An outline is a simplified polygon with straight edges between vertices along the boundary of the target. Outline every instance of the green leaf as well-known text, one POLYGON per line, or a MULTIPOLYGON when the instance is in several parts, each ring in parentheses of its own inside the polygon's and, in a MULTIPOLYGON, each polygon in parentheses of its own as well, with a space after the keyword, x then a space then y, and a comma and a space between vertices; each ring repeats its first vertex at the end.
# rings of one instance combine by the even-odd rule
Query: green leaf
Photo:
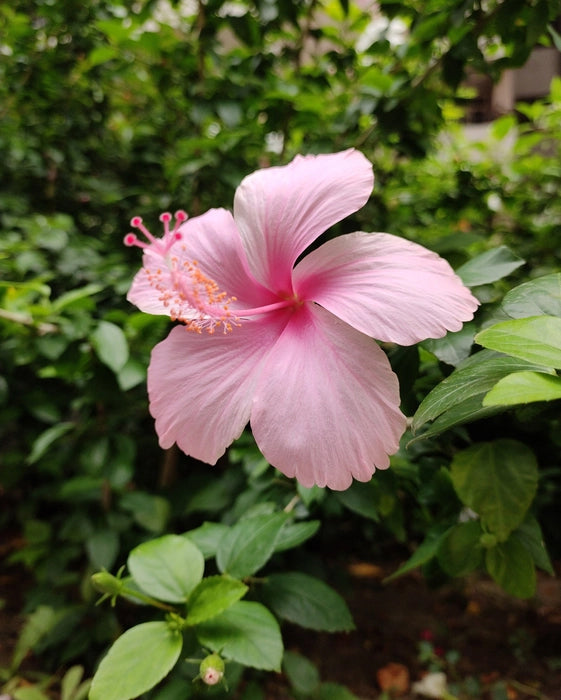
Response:
POLYGON ((475 334, 475 324, 472 322, 465 323, 460 331, 447 333, 444 337, 436 339, 429 339, 423 342, 422 346, 437 357, 441 361, 451 365, 456 366, 469 357, 475 334))
POLYGON ((466 286, 471 287, 491 283, 506 277, 526 262, 513 253, 510 249, 505 246, 500 247, 487 251, 469 261, 456 270, 456 274, 460 277, 466 286))
POLYGON ((543 540, 542 532, 539 524, 534 516, 528 515, 520 527, 513 532, 512 537, 518 539, 530 554, 536 566, 540 568, 553 576, 555 573, 543 540))
POLYGON ((192 541, 200 550, 206 559, 215 556, 221 541, 229 529, 228 526, 221 523, 208 522, 204 522, 201 526, 193 530, 188 531, 182 535, 192 541))
POLYGON ((508 133, 518 125, 516 117, 512 114, 508 114, 495 119, 491 124, 491 133, 494 139, 502 140, 508 133))
POLYGON ((316 534, 320 526, 320 520, 314 520, 310 521, 297 523, 286 523, 280 531, 275 543, 274 551, 277 552, 287 550, 298 546, 316 534))
POLYGON ((319 700, 359 700, 358 696, 355 695, 345 687, 339 684, 330 682, 325 682, 320 685, 319 692, 319 700))
POLYGON ((170 515, 170 503, 165 498, 139 491, 132 491, 126 493, 122 496, 120 504, 123 509, 132 513, 135 522, 150 532, 158 534, 164 530, 170 515))
POLYGON ((523 371, 508 375, 497 382, 493 388, 483 398, 483 406, 507 406, 542 401, 548 401, 561 399, 561 377, 548 375, 540 372, 523 371))
POLYGON ((468 358, 448 377, 435 387, 423 400, 413 418, 412 429, 415 434, 427 422, 434 421, 427 431, 414 440, 418 440, 436 435, 454 426, 469 422, 497 412, 498 408, 483 406, 483 398, 494 385, 505 376, 513 372, 528 370, 550 373, 552 370, 531 364, 513 357, 501 355, 489 350, 484 350, 468 358))
POLYGON ((244 596, 248 589, 246 585, 239 581, 226 576, 212 576, 204 579, 196 586, 189 597, 188 604, 188 614, 186 620, 187 625, 196 625, 219 614, 228 608, 244 596))
POLYGON ((14 700, 50 700, 50 697, 37 685, 31 685, 27 686, 21 687, 15 689, 12 696, 14 700))
POLYGON ((363 482, 353 481, 350 487, 344 491, 340 491, 334 492, 337 499, 346 507, 350 510, 362 516, 378 522, 380 518, 377 507, 378 495, 378 487, 375 481, 363 482))
POLYGON ((60 609, 56 610, 52 607, 41 605, 28 615, 18 638, 11 664, 11 670, 14 671, 18 668, 28 652, 34 648, 44 636, 51 631, 66 613, 65 609, 60 609))
POLYGON ((90 52, 80 68, 84 71, 90 70, 94 67, 99 65, 119 56, 119 52, 116 47, 105 45, 99 45, 90 52))
POLYGON ((52 304, 52 308, 53 312, 58 313, 69 306, 82 299, 91 297, 103 289, 103 286, 96 283, 92 283, 80 288, 75 289, 60 295, 52 304))
POLYGON ((512 318, 522 318, 543 315, 547 315, 561 317, 561 273, 553 273, 519 285, 507 293, 502 301, 501 306, 505 313, 512 318))
POLYGON ((270 608, 280 617, 306 628, 322 631, 334 632, 354 629, 354 625, 351 615, 345 602, 339 594, 324 582, 316 578, 300 572, 290 572, 292 573, 273 574, 268 577, 262 588, 263 598, 270 608))
POLYGON ((39 460, 58 439, 75 427, 74 422, 61 422, 49 428, 40 434, 33 442, 29 456, 27 460, 28 464, 34 464, 39 460))
POLYGON ((436 531, 428 532, 424 540, 417 548, 409 559, 393 573, 384 579, 384 584, 407 573, 425 564, 435 557, 442 542, 448 531, 445 531, 436 531))
POLYGON ((283 648, 281 633, 277 622, 272 614, 262 605, 255 602, 239 601, 228 609, 212 619, 202 623, 196 627, 196 633, 200 644, 214 652, 220 653, 223 657, 247 666, 259 669, 280 671, 283 648))
POLYGON ((475 336, 475 341, 484 347, 511 355, 520 359, 542 365, 561 368, 561 317, 543 315, 534 317, 505 321, 494 325, 482 331, 475 336))
POLYGON ((171 629, 166 622, 154 621, 138 625, 128 630, 116 641, 102 660, 92 681, 89 700, 128 700, 135 698, 152 688, 166 676, 176 663, 180 655, 183 641, 181 633, 171 629))
POLYGON ((442 541, 438 550, 438 561, 443 570, 450 576, 463 576, 475 570, 483 563, 483 549, 480 543, 480 539, 483 532, 479 521, 468 521, 456 525, 448 531, 442 541))
POLYGON ((122 391, 127 391, 145 381, 146 377, 146 369, 145 365, 131 358, 130 357, 123 367, 118 371, 117 376, 118 384, 122 391))
POLYGON ((76 700, 80 697, 85 697, 86 691, 90 685, 90 681, 86 679, 85 683, 81 683, 84 671, 83 667, 79 665, 71 666, 61 679, 61 696, 60 700, 76 700))
POLYGON ((249 518, 241 520, 231 527, 220 542, 216 557, 217 566, 222 573, 227 573, 236 578, 242 578, 252 575, 264 565, 274 553, 276 541, 279 533, 289 516, 285 513, 274 513, 249 518))
POLYGON ((510 439, 503 439, 490 442, 476 444, 456 454, 451 462, 451 477, 455 489, 462 502, 480 515, 483 528, 496 536, 500 540, 505 540, 512 531, 521 524, 537 490, 538 472, 537 464, 534 454, 525 444, 510 439))
POLYGON ((100 361, 116 373, 123 369, 129 357, 129 350, 126 338, 121 328, 112 323, 102 320, 90 336, 91 343, 100 361))
POLYGON ((175 535, 167 535, 144 543, 132 550, 128 559, 128 568, 134 580, 144 592, 160 600, 171 602, 185 602, 193 590, 199 583, 203 577, 204 565, 204 557, 195 545, 186 538, 175 535))
POLYGON ((534 595, 536 587, 536 575, 534 563, 531 554, 516 537, 512 536, 505 542, 501 543, 495 547, 487 550, 485 561, 487 570, 493 579, 509 594, 521 598, 528 598, 534 595))
POLYGON ((310 660, 298 653, 290 651, 284 651, 282 667, 294 691, 299 694, 308 696, 314 694, 320 683, 320 676, 316 667, 310 660))
POLYGON ((91 563, 97 569, 104 569, 109 570, 112 568, 119 551, 119 538, 118 534, 115 530, 107 529, 100 529, 91 534, 85 542, 86 550, 91 563))

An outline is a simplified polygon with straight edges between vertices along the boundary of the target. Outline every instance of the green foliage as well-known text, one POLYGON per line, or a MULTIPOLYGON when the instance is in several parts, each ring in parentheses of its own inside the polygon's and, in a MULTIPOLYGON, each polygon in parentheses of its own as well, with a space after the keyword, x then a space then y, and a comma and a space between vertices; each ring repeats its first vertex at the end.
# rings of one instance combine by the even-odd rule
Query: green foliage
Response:
POLYGON ((296 572, 287 573, 271 574, 263 586, 262 594, 268 604, 279 617, 307 628, 332 632, 339 631, 347 631, 354 628, 354 624, 344 600, 334 591, 322 581, 307 574, 296 572))
POLYGON ((228 531, 221 540, 216 554, 217 564, 220 571, 235 577, 242 578, 252 575, 266 563, 273 553, 276 540, 288 517, 285 513, 276 513, 278 514, 258 516, 241 520, 232 527, 228 531))
POLYGON ((201 552, 188 539, 175 535, 167 535, 160 538, 143 543, 134 549, 130 554, 127 562, 128 568, 135 581, 144 592, 156 598, 176 603, 186 601, 191 593, 202 580, 204 568, 204 558, 201 552))
POLYGON ((533 453, 522 443, 512 440, 498 440, 491 443, 476 444, 456 454, 451 465, 452 484, 463 503, 479 515, 482 529, 496 536, 498 541, 503 541, 522 521, 534 497, 537 486, 537 465, 533 453))
MULTIPOLYGON (((170 673, 191 633, 202 649, 210 649, 228 662, 263 670, 280 670, 283 646, 279 623, 271 611, 260 602, 241 600, 253 587, 277 616, 314 629, 331 631, 351 629, 353 625, 349 612, 342 598, 324 582, 302 574, 272 574, 263 579, 254 579, 252 575, 264 567, 275 554, 275 541, 291 516, 285 512, 274 512, 241 519, 232 525, 220 527, 220 541, 211 554, 222 574, 203 577, 205 564, 203 554, 193 542, 200 537, 201 527, 181 535, 165 535, 138 545, 129 555, 127 565, 130 576, 123 576, 123 569, 115 577, 107 572, 98 572, 92 577, 94 585, 114 606, 119 597, 167 611, 166 620, 143 623, 128 630, 113 645, 102 661, 94 677, 90 696, 93 700, 107 693, 114 700, 126 700, 150 689, 170 673), (157 646, 159 656, 149 654, 152 646, 157 646)), ((204 683, 204 673, 198 676, 204 683)))
POLYGON ((89 696, 91 700, 100 700, 105 697, 111 700, 130 700, 150 689, 160 681, 173 667, 180 655, 182 647, 182 637, 180 631, 172 629, 166 622, 152 621, 135 626, 126 632, 116 641, 102 661, 94 677, 89 696))
POLYGON ((282 639, 279 626, 274 617, 264 606, 255 602, 239 601, 223 612, 209 620, 200 624, 197 628, 197 637, 202 645, 246 666, 266 670, 280 670, 283 648, 282 639))

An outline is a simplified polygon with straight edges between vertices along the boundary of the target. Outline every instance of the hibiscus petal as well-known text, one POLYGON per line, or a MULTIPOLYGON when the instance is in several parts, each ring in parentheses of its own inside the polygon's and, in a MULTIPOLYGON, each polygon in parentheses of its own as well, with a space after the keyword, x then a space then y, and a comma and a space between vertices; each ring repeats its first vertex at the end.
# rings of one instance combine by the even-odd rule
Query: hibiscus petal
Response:
POLYGON ((231 213, 224 209, 211 209, 202 215, 189 220, 179 229, 183 235, 181 256, 192 261, 196 260, 202 272, 217 283, 229 296, 235 296, 238 303, 233 305, 239 308, 266 304, 277 300, 276 296, 257 282, 250 271, 239 231, 231 213))
POLYGON ((425 339, 442 337, 449 331, 458 331, 464 323, 472 318, 478 302, 443 258, 419 245, 386 233, 352 233, 330 240, 304 258, 294 270, 294 287, 300 298, 313 300, 357 329, 379 340, 408 345, 425 339))
POLYGON ((150 401, 150 410, 155 420, 161 447, 168 448, 176 442, 185 453, 213 465, 232 441, 240 435, 249 419, 255 383, 268 351, 280 334, 286 322, 286 314, 277 314, 265 321, 249 321, 227 333, 214 334, 190 332, 183 326, 176 326, 164 341, 154 347, 148 372, 148 390, 150 401))
POLYGON ((236 191, 234 202, 234 217, 240 230, 251 270, 260 282, 276 293, 292 293, 291 272, 297 257, 324 231, 365 204, 372 190, 373 184, 372 166, 360 152, 351 149, 340 153, 311 156, 299 156, 286 166, 266 168, 255 172, 244 179, 236 191))
MULTIPOLYGON (((273 294, 257 282, 250 272, 241 241, 240 235, 230 212, 224 209, 213 209, 200 216, 189 220, 179 228, 183 237, 172 246, 168 255, 176 259, 179 267, 185 262, 197 261, 199 268, 205 277, 215 282, 228 297, 235 297, 236 301, 231 304, 232 308, 254 307, 266 304, 276 300, 273 294)), ((173 285, 170 272, 167 268, 165 259, 150 246, 143 255, 143 267, 136 275, 127 296, 128 300, 146 313, 170 315, 170 305, 164 303, 164 296, 153 287, 150 272, 159 269, 158 284, 161 288, 172 289, 173 285)))
POLYGON ((398 382, 385 354, 372 339, 360 333, 318 306, 308 305, 295 313, 266 360, 257 386, 250 420, 254 436, 260 449, 269 462, 289 477, 295 477, 302 485, 309 487, 315 484, 341 490, 348 488, 353 478, 368 482, 376 468, 389 467, 389 455, 398 450, 399 440, 405 428, 405 419, 398 408, 400 403, 398 382))
POLYGON ((169 307, 164 304, 160 294, 155 289, 147 273, 149 263, 149 259, 146 252, 144 255, 143 267, 136 273, 126 298, 131 303, 138 307, 142 311, 149 314, 170 316, 169 307))

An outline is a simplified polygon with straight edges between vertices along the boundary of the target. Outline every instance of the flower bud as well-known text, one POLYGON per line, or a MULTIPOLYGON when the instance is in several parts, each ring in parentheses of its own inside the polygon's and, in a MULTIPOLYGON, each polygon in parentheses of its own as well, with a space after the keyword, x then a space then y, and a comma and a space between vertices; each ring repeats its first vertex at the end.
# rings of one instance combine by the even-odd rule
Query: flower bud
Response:
POLYGON ((115 595, 119 595, 123 586, 123 581, 106 571, 102 571, 96 573, 91 576, 91 580, 93 585, 99 592, 113 596, 115 595))
POLYGON ((199 671, 200 679, 207 685, 212 686, 218 684, 223 679, 225 666, 223 659, 218 654, 214 653, 207 656, 200 664, 199 671))

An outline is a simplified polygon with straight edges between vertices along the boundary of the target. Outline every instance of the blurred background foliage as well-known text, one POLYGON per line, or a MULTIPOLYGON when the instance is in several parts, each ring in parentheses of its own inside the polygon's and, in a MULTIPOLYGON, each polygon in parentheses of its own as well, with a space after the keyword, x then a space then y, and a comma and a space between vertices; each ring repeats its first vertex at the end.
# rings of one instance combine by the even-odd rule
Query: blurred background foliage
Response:
MULTIPOLYGON (((321 518, 323 526, 306 555, 291 553, 293 568, 321 567, 327 543, 341 545, 339 552, 373 558, 396 552, 404 559, 427 532, 455 521, 462 508, 446 470, 458 446, 495 437, 523 439, 539 456, 541 475, 535 507, 551 551, 558 557, 561 545, 555 519, 560 485, 558 412, 549 404, 519 410, 418 443, 396 456, 393 469, 344 494, 302 489, 272 471, 245 435, 215 469, 199 465, 173 451, 161 453, 148 412, 144 378, 151 348, 168 332, 166 320, 138 313, 124 298, 140 259, 121 243, 133 213, 153 222, 162 210, 184 208, 193 216, 211 207, 231 206, 234 189, 244 175, 259 167, 286 162, 296 154, 360 148, 373 163, 378 182, 368 205, 336 230, 385 230, 419 242, 447 257, 456 268, 488 249, 506 244, 526 265, 513 264, 511 277, 477 287, 486 318, 513 284, 560 269, 561 83, 554 80, 551 96, 495 121, 485 142, 475 143, 464 134, 462 117, 472 95, 464 82, 468 69, 498 78, 504 69, 523 65, 534 46, 560 41, 552 24, 560 7, 552 0, 380 2, 376 10, 345 0, 181 0, 93 1, 16 0, 0 6, 0 477, 7 562, 28 572, 21 610, 56 610, 35 649, 50 668, 78 659, 91 666, 120 626, 114 610, 96 608, 89 576, 101 567, 116 568, 130 548, 156 534, 198 526, 204 519, 233 523, 248 510, 286 504, 298 492, 297 519, 321 518)), ((420 349, 388 349, 403 386, 405 411, 411 416, 427 392, 454 369, 429 345, 420 349)), ((447 574, 433 561, 426 573, 439 581, 447 574)))

